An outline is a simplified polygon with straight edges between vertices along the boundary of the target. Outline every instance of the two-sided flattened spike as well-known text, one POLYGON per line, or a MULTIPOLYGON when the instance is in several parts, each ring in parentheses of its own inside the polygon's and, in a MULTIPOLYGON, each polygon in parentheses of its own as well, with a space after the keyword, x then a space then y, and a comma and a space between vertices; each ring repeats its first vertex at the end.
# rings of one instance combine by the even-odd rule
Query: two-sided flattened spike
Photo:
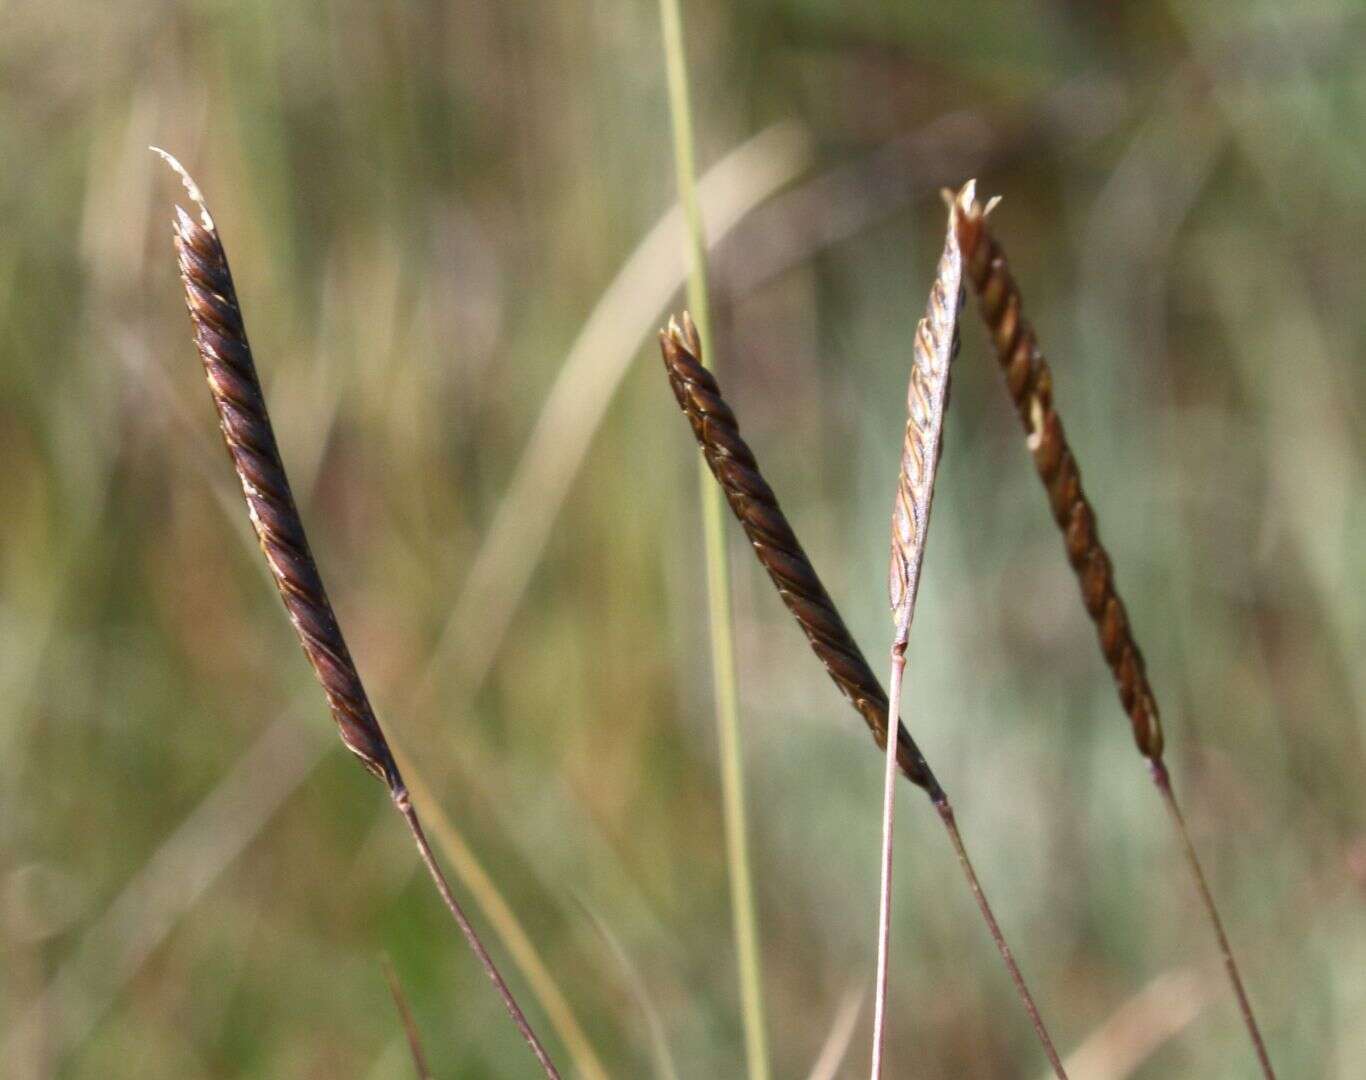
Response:
POLYGON ((951 364, 958 347, 958 319, 962 295, 962 262, 957 231, 957 217, 973 202, 976 182, 970 181, 949 201, 950 218, 945 242, 924 316, 917 326, 912 345, 912 366, 907 395, 907 418, 897 491, 893 506, 889 590, 890 603, 899 638, 904 642, 913 614, 923 559, 936 473, 942 442, 944 413, 947 403, 951 364))
POLYGON ((243 491, 251 523, 306 656, 320 681, 343 742, 368 770, 384 781, 396 798, 405 796, 401 776, 372 708, 317 570, 284 468, 249 345, 226 254, 197 185, 173 156, 156 150, 179 175, 199 213, 197 219, 177 205, 173 236, 194 337, 226 446, 243 491))
POLYGON ((979 300, 981 313, 996 349, 1008 390, 1024 427, 1038 475, 1044 484, 1055 521, 1063 534, 1068 559, 1078 580, 1086 608, 1097 629, 1098 639, 1140 752, 1154 763, 1162 761, 1163 731, 1141 653, 1133 636, 1123 602, 1115 589, 1112 562, 1098 535, 1095 513, 1082 487, 1080 473, 1053 402, 1051 371, 1037 344, 1034 328, 1023 314, 1021 295, 1002 249, 988 227, 987 218, 998 200, 980 206, 970 194, 956 220, 967 276, 979 300))

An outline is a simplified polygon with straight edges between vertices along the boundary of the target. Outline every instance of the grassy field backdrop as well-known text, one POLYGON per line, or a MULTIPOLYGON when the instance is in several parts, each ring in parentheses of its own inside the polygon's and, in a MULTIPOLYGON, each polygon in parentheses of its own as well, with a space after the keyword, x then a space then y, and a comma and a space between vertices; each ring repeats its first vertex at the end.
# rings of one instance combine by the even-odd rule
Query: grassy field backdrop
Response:
MULTIPOLYGON (((393 956, 439 1076, 530 1076, 531 1061, 426 882, 383 792, 343 751, 252 543, 191 344, 171 251, 170 204, 183 193, 146 145, 167 146, 198 175, 226 242, 283 446, 320 563, 378 710, 530 934, 613 1076, 652 1075, 661 1034, 682 1077, 740 1076, 742 1057, 711 711, 694 442, 668 392, 650 333, 679 302, 681 240, 640 245, 676 197, 655 3, 8 2, 0 10, 0 1072, 9 1077, 403 1077, 411 1072, 378 957, 393 956), (581 332, 584 368, 542 412, 581 332)), ((1352 2, 1116 5, 707 0, 685 6, 702 169, 731 157, 709 198, 725 210, 777 187, 714 251, 718 368, 750 442, 870 658, 886 653, 885 558, 912 332, 943 236, 938 186, 979 176, 1056 373, 1056 392, 1163 707, 1174 776, 1283 1077, 1366 1076, 1366 484, 1361 466, 1366 430, 1366 19, 1352 2)), ((1126 1016, 1136 1051, 1109 1043, 1083 1076, 1247 1078, 1253 1063, 1157 798, 1134 750, 987 343, 969 307, 908 674, 907 716, 956 804, 966 839, 1056 1038, 1067 1052, 1126 1016)), ((880 761, 860 722, 828 682, 728 519, 754 856, 775 1074, 801 1078, 873 974, 880 761)), ((907 786, 900 811, 891 1054, 897 1076, 1036 1078, 1045 1065, 924 799, 907 786)), ((567 1060, 515 968, 503 965, 557 1056, 567 1060)), ((845 1070, 867 1068, 866 998, 845 1070)))

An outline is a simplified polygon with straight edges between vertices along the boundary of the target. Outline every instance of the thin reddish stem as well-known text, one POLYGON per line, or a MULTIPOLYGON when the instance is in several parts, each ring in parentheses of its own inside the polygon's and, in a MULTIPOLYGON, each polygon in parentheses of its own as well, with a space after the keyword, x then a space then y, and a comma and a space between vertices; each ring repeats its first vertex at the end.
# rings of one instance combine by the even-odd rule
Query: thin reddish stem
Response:
POLYGON ((1067 1080, 1065 1069, 1024 978, 987 899, 968 855, 957 824, 954 812, 946 794, 932 801, 944 825, 971 891, 992 937, 1015 985, 1018 995, 1028 1014, 1037 1036, 1059 1080, 1067 1080))
POLYGON ((446 906, 486 974, 501 997, 514 1023, 538 1060, 549 1080, 561 1080, 559 1074, 508 987, 487 950, 455 897, 431 849, 406 789, 399 788, 393 791, 393 802, 407 823, 420 855, 446 906))
POLYGON ((1275 1080, 1275 1074, 1263 1036, 1254 1015, 1240 971, 1200 861, 1194 848, 1185 820, 1173 791, 1169 773, 1164 763, 1160 760, 1149 762, 1150 773, 1168 811, 1179 838, 1180 843, 1203 906, 1215 935, 1224 965, 1265 1080, 1275 1080))

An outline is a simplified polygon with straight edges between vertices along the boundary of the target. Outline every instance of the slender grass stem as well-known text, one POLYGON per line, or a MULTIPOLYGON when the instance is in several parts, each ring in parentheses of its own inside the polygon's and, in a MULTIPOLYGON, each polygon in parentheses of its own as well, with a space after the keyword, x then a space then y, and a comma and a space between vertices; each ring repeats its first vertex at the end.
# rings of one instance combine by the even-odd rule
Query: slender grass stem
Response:
MULTIPOLYGON (((748 1070, 750 1080, 767 1080, 769 1073, 765 1015, 755 899, 749 859, 738 702, 730 604, 729 574, 725 550, 721 493, 710 480, 705 462, 699 465, 699 488, 702 506, 714 696, 718 733, 727 854, 748 1070)), ((705 358, 713 358, 706 272, 704 228, 696 194, 692 125, 679 0, 660 0, 660 7, 679 195, 686 222, 690 257, 687 291, 705 358)))
POLYGON ((464 892, 472 898, 485 923, 490 926, 567 1052, 573 1072, 582 1080, 607 1080, 608 1073, 569 1002, 518 916, 435 795, 429 782, 399 741, 390 735, 391 749, 402 770, 408 788, 443 858, 453 871, 464 892))
POLYGON ((1000 955, 1015 985, 1017 993, 1029 1016, 1037 1036, 1058 1080, 1068 1080, 1063 1064, 1025 980, 985 895, 967 852, 951 805, 945 796, 932 801, 944 825, 968 884, 1000 955))
MULTIPOLYGON (((950 213, 947 234, 925 311, 913 337, 905 423, 897 488, 892 510, 888 594, 895 630, 891 651, 886 733, 900 731, 900 701, 906 651, 924 556, 948 396, 950 367, 958 346, 957 324, 962 292, 961 284, 962 262, 955 226, 959 200, 945 191, 950 213)), ((886 1034, 897 747, 894 738, 885 740, 886 765, 884 777, 877 969, 871 1060, 871 1080, 881 1080, 886 1034)), ((971 181, 963 190, 963 199, 970 199, 973 186, 971 181)))
POLYGON ((394 793, 393 800, 408 826, 421 857, 447 908, 483 969, 502 999, 518 1030, 526 1041, 550 1080, 559 1080, 559 1074, 483 944, 454 895, 444 874, 435 858, 407 791, 403 790, 394 793))
MULTIPOLYGON (((896 740, 887 739, 884 776, 878 942, 871 1071, 872 1080, 880 1080, 883 1071, 889 974, 889 955, 892 888, 893 832, 897 769, 896 740)), ((897 638, 892 647, 888 692, 889 705, 888 718, 889 730, 900 721, 900 701, 907 640, 906 627, 898 627, 897 638)))
POLYGON ((1150 773, 1167 809, 1176 831, 1188 866, 1217 941, 1220 954, 1263 1074, 1270 1080, 1275 1080, 1275 1073, 1260 1029, 1253 1013, 1250 1001, 1220 915, 1172 787, 1169 773, 1163 761, 1149 761, 1150 773))

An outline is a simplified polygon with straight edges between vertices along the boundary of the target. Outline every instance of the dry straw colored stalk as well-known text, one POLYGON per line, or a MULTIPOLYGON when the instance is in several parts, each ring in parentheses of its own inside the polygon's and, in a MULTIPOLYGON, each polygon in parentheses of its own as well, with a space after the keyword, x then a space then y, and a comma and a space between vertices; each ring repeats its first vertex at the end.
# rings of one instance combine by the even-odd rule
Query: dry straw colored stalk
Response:
MULTIPOLYGON (((958 316, 962 295, 962 263, 954 218, 959 211, 961 198, 971 202, 973 185, 970 181, 957 198, 951 197, 945 243, 927 304, 926 315, 918 322, 912 346, 912 362, 907 397, 908 414, 903 440, 899 476, 891 518, 889 597, 895 629, 890 652, 889 721, 898 723, 907 644, 923 561, 942 435, 951 363, 958 346, 958 316)), ((880 1080, 883 1071, 887 1022, 896 760, 889 746, 884 776, 877 953, 871 1062, 871 1080, 880 1080)))
POLYGON ((242 486, 249 518, 301 645, 321 685, 345 746, 387 787, 393 803, 409 827, 421 857, 455 921, 549 1078, 559 1075, 455 897, 433 855, 397 765, 373 711, 316 567, 282 462, 248 341, 226 254, 198 187, 174 157, 153 147, 179 175, 199 214, 198 220, 177 205, 174 242, 194 336, 227 449, 242 486))
MULTIPOLYGON (((759 469, 755 456, 740 434, 736 418, 724 400, 715 377, 701 365, 701 345, 695 327, 686 312, 659 334, 663 361, 673 394, 688 420, 709 467, 751 543, 754 552, 829 675, 865 721, 877 745, 885 749, 888 726, 888 697, 838 612, 759 469)), ((968 857, 950 800, 905 726, 897 723, 896 759, 903 775, 926 792, 940 818, 969 887, 1038 1036, 1059 1076, 1065 1075, 1041 1017, 968 857)))
POLYGON ((1097 629, 1100 647, 1113 678, 1140 753, 1147 759, 1151 774, 1176 829, 1182 850, 1211 924, 1246 1027, 1264 1076, 1274 1078, 1274 1071, 1217 908, 1186 828, 1163 757, 1164 741, 1157 705, 1124 605, 1116 590, 1111 560, 1097 533, 1096 515, 1082 487, 1079 469, 1053 402, 1052 373, 1037 344, 1034 329, 1023 313, 1022 299, 1003 250, 986 223, 996 199, 983 206, 973 201, 957 221, 967 272, 1004 375, 1007 388, 1023 424, 1035 467, 1047 492, 1053 516, 1063 534, 1067 557, 1079 581, 1084 604, 1097 629))

